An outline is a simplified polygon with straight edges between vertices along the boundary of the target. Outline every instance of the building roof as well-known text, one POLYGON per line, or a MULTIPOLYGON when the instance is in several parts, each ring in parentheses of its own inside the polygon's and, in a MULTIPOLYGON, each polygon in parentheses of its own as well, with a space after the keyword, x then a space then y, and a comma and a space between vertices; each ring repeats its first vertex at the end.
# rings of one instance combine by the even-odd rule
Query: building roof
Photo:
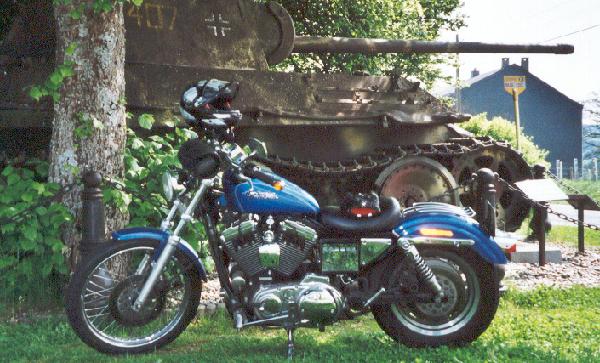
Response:
MULTIPOLYGON (((576 104, 583 108, 582 104, 570 98, 561 92, 557 89, 533 74, 527 69, 516 64, 511 64, 500 69, 491 71, 484 73, 478 75, 467 80, 461 81, 462 89, 467 88, 472 86, 477 83, 495 75, 498 73, 503 71, 508 68, 517 69, 521 71, 526 72, 528 77, 531 77, 535 79, 564 98, 568 101, 576 104)), ((443 90, 442 95, 450 97, 453 97, 455 90, 454 88, 443 90)))

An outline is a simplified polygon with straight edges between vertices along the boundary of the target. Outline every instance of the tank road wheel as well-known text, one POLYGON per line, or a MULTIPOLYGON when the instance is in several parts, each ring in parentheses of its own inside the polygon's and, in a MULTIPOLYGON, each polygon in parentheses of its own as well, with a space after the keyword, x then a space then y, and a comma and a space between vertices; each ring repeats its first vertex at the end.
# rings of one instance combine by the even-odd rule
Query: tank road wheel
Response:
POLYGON ((410 207, 414 203, 418 202, 433 201, 446 203, 457 205, 459 200, 456 181, 446 168, 436 161, 422 156, 411 156, 400 159, 393 163, 381 173, 376 181, 376 185, 383 196, 389 196, 397 198, 403 207, 410 207))
MULTIPOLYGON (((467 185, 473 173, 479 169, 486 167, 498 173, 501 178, 511 183, 531 178, 531 174, 528 164, 513 150, 497 147, 473 151, 463 155, 454 161, 454 166, 452 170, 452 174, 459 185, 467 185)), ((498 182, 496 184, 497 197, 496 204, 497 224, 498 228, 511 232, 517 230, 527 215, 529 210, 528 204, 523 201, 518 195, 505 188, 502 183, 498 182)), ((463 205, 474 207, 474 201, 471 200, 471 194, 464 193, 460 195, 460 199, 463 205)))

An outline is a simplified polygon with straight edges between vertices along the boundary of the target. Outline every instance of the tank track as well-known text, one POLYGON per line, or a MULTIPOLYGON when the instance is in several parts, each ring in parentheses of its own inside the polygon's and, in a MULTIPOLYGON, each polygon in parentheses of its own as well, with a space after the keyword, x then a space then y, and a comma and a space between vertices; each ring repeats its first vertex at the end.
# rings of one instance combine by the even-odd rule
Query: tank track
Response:
MULTIPOLYGON (((453 138, 444 143, 428 144, 401 145, 377 149, 373 152, 352 160, 344 161, 317 162, 285 158, 275 154, 270 154, 264 158, 257 158, 257 161, 305 188, 319 199, 324 200, 329 204, 335 204, 344 193, 364 192, 375 189, 374 182, 382 171, 396 161, 409 156, 418 156, 430 158, 442 164, 448 171, 452 172, 456 164, 461 158, 470 157, 475 159, 480 155, 488 154, 502 156, 506 160, 510 159, 513 170, 508 173, 516 177, 509 178, 511 183, 531 177, 530 167, 523 158, 521 153, 511 148, 510 144, 504 141, 497 141, 488 137, 478 138, 453 138)), ((516 230, 526 216, 529 208, 525 205, 517 202, 511 203, 510 214, 517 214, 505 226, 507 230, 516 230)), ((464 187, 468 181, 460 175, 454 175, 457 183, 464 187)), ((470 201, 464 199, 463 204, 470 205, 470 201)))
POLYGON ((281 157, 275 154, 270 154, 265 158, 257 158, 258 161, 274 169, 295 171, 305 174, 317 174, 323 176, 338 176, 346 174, 377 172, 382 170, 393 162, 407 156, 425 156, 436 160, 459 157, 470 152, 475 152, 496 147, 501 148, 512 154, 518 159, 522 159, 521 154, 512 148, 507 142, 494 140, 488 137, 479 138, 452 138, 446 143, 402 145, 393 147, 376 149, 373 153, 364 155, 355 159, 344 161, 315 162, 281 157))

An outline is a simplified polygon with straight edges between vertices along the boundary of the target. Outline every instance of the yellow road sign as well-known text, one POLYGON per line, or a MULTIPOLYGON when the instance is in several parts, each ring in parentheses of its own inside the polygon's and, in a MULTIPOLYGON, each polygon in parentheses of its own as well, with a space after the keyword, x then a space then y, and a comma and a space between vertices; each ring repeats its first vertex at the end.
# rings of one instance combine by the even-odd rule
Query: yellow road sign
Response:
POLYGON ((514 91, 518 95, 525 91, 526 87, 526 76, 504 76, 504 87, 506 92, 512 95, 514 91))

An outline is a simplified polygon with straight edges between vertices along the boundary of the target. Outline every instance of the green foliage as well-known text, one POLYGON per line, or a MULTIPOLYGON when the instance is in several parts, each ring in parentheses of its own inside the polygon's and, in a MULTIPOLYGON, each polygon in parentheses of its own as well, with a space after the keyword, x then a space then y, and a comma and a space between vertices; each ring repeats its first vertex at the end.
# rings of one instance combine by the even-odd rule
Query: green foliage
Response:
MULTIPOLYGON (((59 275, 67 272, 63 254, 64 245, 60 238, 60 228, 71 220, 70 215, 64 205, 51 201, 60 189, 59 185, 46 182, 48 167, 46 162, 32 160, 22 167, 8 166, 1 171, 0 180, 0 273, 3 277, 0 287, 0 297, 21 296, 29 294, 45 283, 51 274, 59 275)), ((119 181, 117 187, 107 185, 103 192, 105 202, 115 205, 130 214, 130 226, 158 226, 167 213, 169 204, 162 195, 161 177, 163 173, 180 167, 177 155, 178 146, 195 135, 190 131, 176 128, 174 132, 161 136, 156 135, 143 138, 128 130, 127 148, 124 157, 126 168, 125 180, 119 181)), ((209 266, 207 249, 199 243, 205 239, 203 226, 198 222, 189 224, 182 237, 201 250, 201 256, 209 266)), ((82 137, 89 131, 86 127, 81 127, 82 137)), ((88 126, 93 128, 93 122, 88 122, 88 126)))
MULTIPOLYGON (((60 95, 59 91, 65 80, 66 79, 72 77, 74 74, 73 62, 67 60, 64 64, 60 65, 53 71, 45 82, 41 85, 32 86, 29 90, 29 96, 38 102, 42 97, 51 96, 54 102, 58 102, 60 95)), ((77 46, 76 44, 72 44, 66 49, 70 52, 74 52, 77 46)))
POLYGON ((7 165, 0 174, 0 251, 0 298, 15 297, 32 292, 34 286, 39 286, 41 281, 47 281, 51 274, 63 274, 67 272, 62 252, 64 246, 60 238, 60 228, 71 220, 70 214, 62 204, 53 202, 52 198, 59 192, 59 185, 47 182, 48 163, 40 161, 30 161, 23 166, 7 165))
MULTIPOLYGON (((460 124, 460 126, 478 136, 488 136, 496 140, 503 140, 507 141, 514 147, 516 147, 516 142, 515 127, 514 123, 500 117, 496 117, 491 120, 487 120, 487 114, 485 113, 472 117, 471 120, 460 124)), ((523 128, 521 128, 520 139, 520 149, 526 161, 531 165, 538 163, 548 164, 545 159, 548 154, 547 150, 542 149, 535 144, 533 138, 525 134, 523 128)))
MULTIPOLYGON (((353 320, 344 321, 327 328, 325 333, 306 328, 295 330, 296 348, 294 361, 305 362, 538 362, 600 362, 600 339, 599 288, 574 288, 565 290, 542 289, 529 292, 510 292, 502 299, 500 308, 489 329, 473 343, 462 347, 408 348, 387 337, 370 315, 353 320)), ((212 317, 197 318, 176 341, 155 353, 135 356, 109 357, 87 347, 76 337, 63 316, 54 316, 23 324, 0 324, 0 361, 117 362, 245 362, 287 362, 285 354, 285 334, 284 330, 252 328, 237 333, 231 326, 231 320, 222 313, 212 317)))
POLYGON ((155 122, 153 115, 149 114, 143 114, 139 117, 138 121, 140 126, 141 127, 145 129, 150 130, 155 122))
MULTIPOLYGON (((141 137, 129 128, 126 149, 124 157, 126 173, 122 188, 107 188, 104 193, 105 201, 115 203, 122 208, 127 208, 130 215, 130 221, 129 226, 158 226, 168 212, 169 203, 165 199, 162 193, 161 177, 164 172, 174 170, 181 167, 177 155, 177 151, 182 143, 196 136, 191 130, 175 128, 173 132, 162 135, 155 135, 147 137, 141 137)), ((198 248, 198 242, 206 238, 201 223, 189 223, 183 238, 198 248)), ((152 115, 142 115, 139 119, 140 124, 145 123, 149 128, 154 121, 152 115)), ((202 250, 202 257, 206 257, 206 251, 202 250)))
MULTIPOLYGON (((407 0, 403 1, 391 0, 308 0, 304 1, 286 0, 278 0, 287 9, 295 21, 296 33, 300 35, 359 37, 372 38, 434 40, 443 29, 458 29, 464 25, 462 17, 455 12, 460 6, 460 0, 407 0)), ((300 72, 313 71, 326 73, 341 72, 366 71, 375 74, 414 76, 429 86, 436 79, 440 78, 441 73, 436 65, 445 63, 447 58, 439 55, 417 54, 394 54, 371 56, 343 54, 339 55, 310 55, 295 55, 278 67, 280 69, 293 69, 300 72)))

